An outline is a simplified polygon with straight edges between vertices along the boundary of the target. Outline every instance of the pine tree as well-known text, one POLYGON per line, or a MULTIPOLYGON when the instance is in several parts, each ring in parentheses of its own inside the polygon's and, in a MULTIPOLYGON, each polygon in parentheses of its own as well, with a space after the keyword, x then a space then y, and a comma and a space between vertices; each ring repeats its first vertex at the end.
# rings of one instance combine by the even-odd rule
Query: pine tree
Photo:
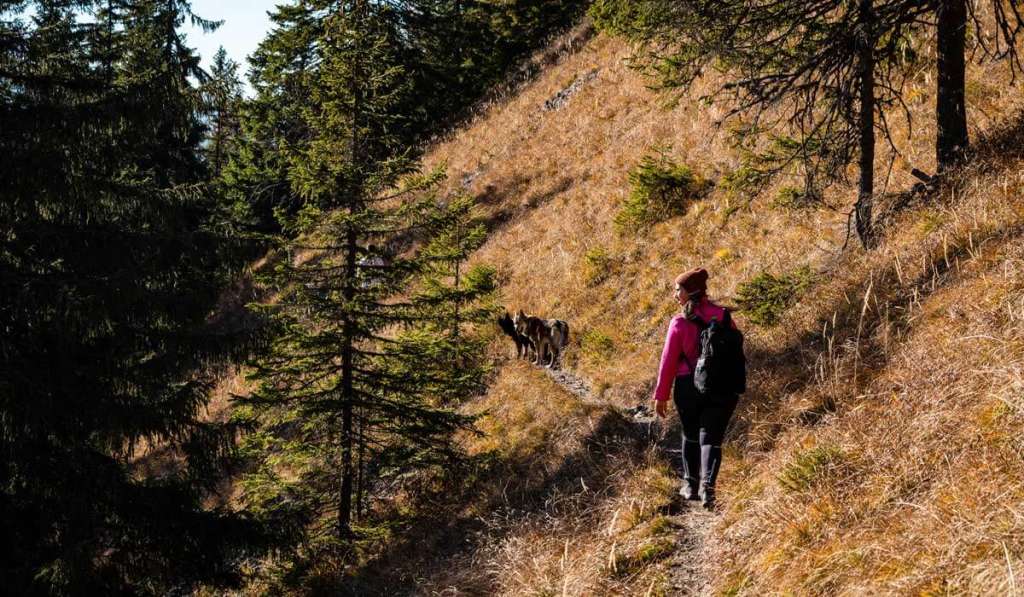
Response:
POLYGON ((238 74, 238 63, 228 58, 226 50, 221 46, 213 59, 209 79, 202 84, 201 92, 203 96, 207 135, 205 151, 205 160, 213 176, 220 176, 228 157, 235 152, 233 148, 240 133, 239 113, 243 99, 242 84, 238 74))
POLYGON ((545 42, 549 35, 570 25, 580 17, 590 2, 579 0, 553 2, 542 0, 410 0, 405 2, 404 27, 411 33, 410 43, 418 52, 417 78, 424 109, 423 133, 430 134, 448 125, 493 86, 501 81, 516 62, 545 42))
POLYGON ((290 182, 288 172, 292 160, 296 159, 296 149, 309 134, 303 112, 310 99, 310 81, 319 57, 316 39, 321 35, 323 24, 323 11, 313 2, 299 1, 292 4, 281 4, 271 16, 273 28, 250 58, 252 67, 250 81, 256 97, 244 102, 241 111, 241 133, 221 177, 227 197, 238 221, 247 223, 252 230, 264 233, 274 233, 281 230, 281 221, 294 216, 301 203, 290 182))
MULTIPOLYGON (((438 206, 432 190, 441 174, 418 175, 403 143, 414 88, 405 71, 397 14, 386 4, 357 0, 327 3, 306 14, 323 20, 318 34, 302 39, 308 49, 291 48, 293 55, 316 54, 316 64, 303 72, 311 103, 303 109, 301 127, 308 137, 297 142, 287 170, 291 186, 305 204, 287 226, 298 238, 287 242, 289 258, 279 265, 270 282, 283 292, 278 303, 267 308, 280 329, 267 356, 254 365, 261 389, 242 402, 242 414, 260 421, 262 428, 247 441, 262 458, 261 467, 247 480, 247 494, 256 511, 294 513, 299 524, 311 530, 311 541, 348 542, 355 534, 353 520, 372 480, 417 467, 435 466, 458 459, 451 435, 471 422, 444 403, 443 398, 467 383, 442 364, 466 356, 473 343, 439 332, 438 313, 447 307, 447 296, 415 291, 419 276, 442 257, 410 247, 412 240, 433 237, 453 216, 438 206)), ((478 275, 471 285, 464 282, 459 294, 469 314, 478 296, 493 285, 488 275, 478 275)), ((479 383, 479 367, 461 371, 479 383)))
POLYGON ((5 590, 14 594, 158 593, 232 575, 230 561, 242 541, 259 538, 237 516, 203 509, 199 502, 230 454, 232 430, 198 419, 211 383, 210 365, 244 346, 239 339, 206 322, 222 285, 230 278, 236 242, 213 229, 199 156, 200 124, 190 77, 197 60, 175 31, 189 11, 187 2, 35 2, 33 17, 17 16, 27 3, 5 4, 0 14, 0 142, 4 201, 0 205, 0 284, 2 288, 0 358, 0 548, 7 555, 0 564, 5 590), (132 464, 142 441, 181 454, 183 462, 157 478, 142 478, 132 464))
MULTIPOLYGON (((509 69, 527 53, 544 42, 550 33, 565 27, 580 15, 588 2, 581 0, 566 2, 545 2, 538 0, 405 0, 387 3, 391 19, 402 34, 392 40, 396 55, 401 55, 406 77, 415 90, 405 108, 402 135, 407 146, 418 146, 433 135, 450 127, 471 105, 505 77, 509 69)), ((278 6, 272 16, 274 28, 252 56, 252 86, 256 96, 242 107, 242 133, 223 175, 224 185, 237 215, 261 232, 276 232, 281 229, 276 213, 285 218, 294 215, 301 202, 291 190, 287 172, 296 148, 308 134, 302 108, 309 103, 310 79, 319 59, 319 46, 313 41, 321 35, 328 6, 323 2, 304 0, 278 6)))

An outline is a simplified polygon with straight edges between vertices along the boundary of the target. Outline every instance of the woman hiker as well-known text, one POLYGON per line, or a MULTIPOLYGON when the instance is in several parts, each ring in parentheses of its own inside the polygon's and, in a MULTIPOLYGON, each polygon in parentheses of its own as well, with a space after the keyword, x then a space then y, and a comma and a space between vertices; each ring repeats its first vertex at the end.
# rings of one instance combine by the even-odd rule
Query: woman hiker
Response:
POLYGON ((664 418, 667 413, 667 403, 671 392, 682 423, 682 447, 684 479, 680 494, 686 500, 700 500, 706 509, 713 508, 715 497, 714 488, 722 457, 721 447, 725 430, 738 402, 738 395, 733 393, 707 395, 699 393, 694 382, 694 373, 700 350, 700 336, 702 327, 694 318, 710 323, 713 319, 723 323, 726 313, 724 308, 708 300, 706 292, 708 275, 707 270, 696 268, 675 278, 675 298, 682 308, 682 312, 670 321, 661 358, 657 382, 654 393, 657 416, 664 418))

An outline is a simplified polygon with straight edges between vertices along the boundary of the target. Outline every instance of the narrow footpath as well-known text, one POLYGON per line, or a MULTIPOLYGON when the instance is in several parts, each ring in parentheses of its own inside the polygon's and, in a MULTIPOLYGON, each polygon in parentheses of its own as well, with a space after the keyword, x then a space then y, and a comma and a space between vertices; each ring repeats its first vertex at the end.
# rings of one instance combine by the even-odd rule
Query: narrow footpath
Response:
MULTIPOLYGON (((680 502, 669 517, 679 529, 676 537, 677 547, 669 562, 668 571, 669 575, 668 584, 672 595, 691 597, 706 597, 712 595, 710 582, 708 552, 713 536, 711 532, 717 515, 702 509, 697 501, 680 502)), ((568 392, 576 396, 585 404, 619 409, 607 401, 595 399, 591 392, 591 384, 585 379, 568 370, 543 369, 551 378, 568 392)), ((639 425, 644 426, 648 435, 652 435, 658 423, 650 408, 645 406, 621 411, 624 416, 630 417, 639 425)), ((678 461, 680 449, 666 449, 673 457, 673 462, 678 461)))

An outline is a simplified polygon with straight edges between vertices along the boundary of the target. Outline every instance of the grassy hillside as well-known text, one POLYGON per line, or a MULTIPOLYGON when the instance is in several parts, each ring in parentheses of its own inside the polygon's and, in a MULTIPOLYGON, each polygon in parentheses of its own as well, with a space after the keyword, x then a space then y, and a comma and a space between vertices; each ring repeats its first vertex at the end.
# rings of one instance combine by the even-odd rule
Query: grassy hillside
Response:
MULTIPOLYGON (((671 108, 625 65, 630 48, 600 34, 513 97, 491 108, 427 154, 427 164, 448 163, 450 189, 473 193, 492 229, 488 242, 474 258, 499 270, 504 305, 570 321, 573 336, 565 367, 590 382, 592 402, 585 404, 533 367, 506 359, 512 347, 497 337, 493 349, 502 365, 489 392, 469 409, 481 413, 484 436, 465 439, 472 452, 494 454, 494 465, 466 483, 465 493, 437 499, 431 531, 381 557, 375 566, 391 586, 405 585, 422 594, 668 594, 687 539, 671 503, 676 480, 667 452, 638 437, 613 407, 632 407, 650 395, 667 319, 672 315, 671 280, 679 272, 699 264, 711 270, 711 297, 735 305, 744 284, 790 276, 800 289, 787 304, 762 304, 776 324, 742 310, 736 318, 748 334, 752 379, 732 427, 720 484, 721 506, 704 549, 709 588, 721 593, 1006 593, 1024 576, 1024 462, 1022 382, 1024 371, 1024 240, 1024 94, 999 65, 971 66, 968 98, 975 154, 970 165, 933 197, 887 215, 880 246, 868 252, 844 243, 853 187, 830 189, 824 205, 794 206, 783 178, 764 190, 729 186, 743 164, 716 121, 726 109, 683 97, 671 108), (677 215, 634 231, 618 231, 614 221, 630 195, 629 172, 657 147, 693 173, 701 188, 677 215)), ((931 171, 933 147, 931 59, 924 53, 907 90, 915 126, 895 120, 896 157, 889 178, 881 167, 876 186, 896 192, 911 187, 910 167, 931 171)), ((755 303, 769 294, 763 291, 746 297, 755 303)))
MULTIPOLYGON (((569 34, 586 45, 546 67, 537 78, 430 148, 425 166, 448 164, 448 191, 474 195, 491 234, 472 260, 497 267, 505 306, 569 321, 572 338, 564 369, 590 387, 584 400, 534 366, 512 359, 513 346, 495 330, 490 354, 498 367, 487 394, 465 407, 479 416, 482 434, 463 437, 465 448, 482 459, 452 486, 411 486, 385 502, 405 520, 359 570, 324 567, 325 583, 342 576, 358 594, 665 595, 696 589, 717 594, 1006 594, 1024 580, 1024 298, 1024 84, 1011 84, 1003 65, 971 65, 967 98, 975 151, 970 164, 933 196, 887 211, 900 197, 890 194, 881 203, 882 239, 870 252, 846 240, 854 187, 830 188, 823 204, 801 205, 789 190, 799 182, 782 178, 764 188, 743 187, 743 157, 730 145, 728 128, 715 125, 727 108, 694 100, 715 81, 670 105, 626 65, 631 49, 615 38, 569 34), (751 380, 732 425, 719 484, 720 511, 709 518, 679 508, 671 451, 679 440, 674 415, 649 437, 622 410, 649 400, 667 322, 675 311, 670 284, 676 274, 699 264, 711 271, 711 298, 742 308, 736 319, 747 335, 751 380), (687 191, 659 221, 620 225, 633 190, 630 174, 646 157, 659 155, 688 175, 687 191), (792 292, 772 295, 788 282, 792 292)), ((911 187, 910 167, 933 170, 933 61, 924 50, 907 87, 914 127, 892 115, 898 156, 882 150, 877 187, 895 194, 911 187)), ((229 395, 246 391, 240 374, 223 380, 210 416, 224 417, 229 395)), ((238 488, 225 484, 218 502, 238 499, 238 488)))

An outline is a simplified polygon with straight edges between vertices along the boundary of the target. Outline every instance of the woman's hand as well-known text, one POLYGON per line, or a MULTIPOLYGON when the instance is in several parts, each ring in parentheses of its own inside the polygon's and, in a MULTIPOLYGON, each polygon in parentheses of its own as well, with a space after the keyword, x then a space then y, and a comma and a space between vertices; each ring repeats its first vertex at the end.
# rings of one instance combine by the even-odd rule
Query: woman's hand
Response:
POLYGON ((667 415, 667 405, 668 401, 659 401, 655 400, 655 410, 658 417, 665 418, 667 415))

